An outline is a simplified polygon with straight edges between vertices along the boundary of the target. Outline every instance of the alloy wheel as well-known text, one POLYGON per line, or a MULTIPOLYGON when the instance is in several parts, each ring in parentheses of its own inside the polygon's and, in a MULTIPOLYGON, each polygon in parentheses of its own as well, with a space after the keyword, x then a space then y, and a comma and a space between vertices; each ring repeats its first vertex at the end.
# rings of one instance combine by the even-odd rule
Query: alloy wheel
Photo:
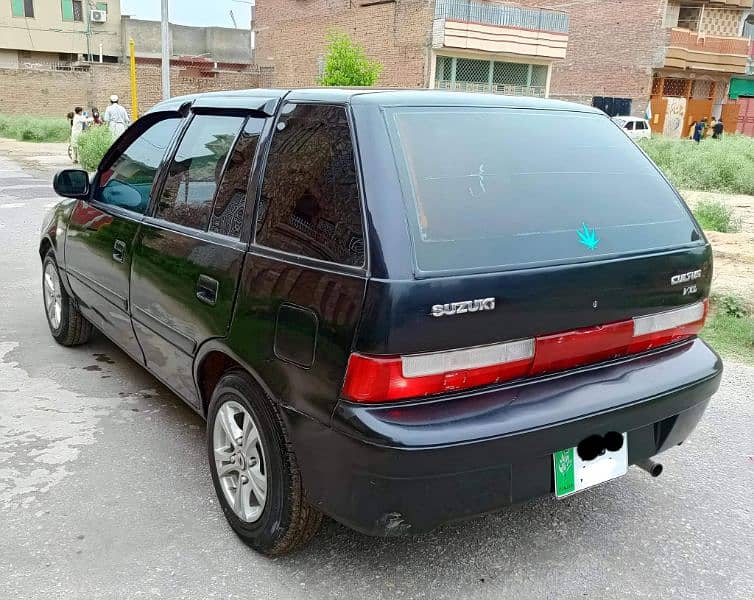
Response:
POLYGON ((248 410, 236 401, 227 401, 220 406, 215 419, 213 431, 214 458, 217 475, 226 500, 238 518, 246 522, 254 522, 259 519, 264 509, 267 495, 267 464, 258 426, 248 410))
POLYGON ((62 314, 62 305, 61 284, 57 270, 53 262, 47 262, 44 271, 43 291, 46 314, 52 328, 56 330, 60 327, 62 314))

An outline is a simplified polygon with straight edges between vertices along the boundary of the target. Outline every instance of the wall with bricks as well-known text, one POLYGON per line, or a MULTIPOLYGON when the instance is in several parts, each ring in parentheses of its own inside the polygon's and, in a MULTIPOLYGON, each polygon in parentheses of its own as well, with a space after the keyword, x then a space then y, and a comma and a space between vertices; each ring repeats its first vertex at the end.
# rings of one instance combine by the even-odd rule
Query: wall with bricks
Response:
POLYGON ((551 97, 590 105, 593 96, 608 96, 632 99, 632 112, 636 115, 643 114, 650 95, 653 69, 661 65, 669 31, 662 29, 667 0, 611 0, 609 4, 601 0, 579 2, 567 1, 517 0, 521 4, 566 11, 569 15, 569 41, 565 59, 554 62, 550 92, 551 97))
MULTIPOLYGON (((119 94, 121 103, 131 114, 131 102, 129 68, 128 64, 93 64, 88 71, 59 71, 20 69, 0 69, 0 114, 27 114, 45 116, 63 116, 77 105, 89 108, 96 106, 102 111, 108 106, 110 94, 119 94)), ((201 76, 182 67, 172 66, 171 71, 171 92, 173 96, 209 91, 269 87, 271 82, 269 75, 256 72, 232 71, 213 72, 211 77, 201 76)), ((159 64, 137 64, 137 91, 140 115, 161 99, 161 77, 159 64)))
POLYGON ((429 53, 434 6, 434 0, 397 0, 393 2, 373 3, 369 0, 266 0, 257 3, 255 11, 255 61, 261 65, 275 65, 274 83, 276 87, 306 87, 315 85, 326 49, 326 35, 329 30, 336 29, 349 34, 353 40, 363 45, 369 58, 382 62, 383 70, 377 85, 395 87, 426 87, 429 76, 429 53))

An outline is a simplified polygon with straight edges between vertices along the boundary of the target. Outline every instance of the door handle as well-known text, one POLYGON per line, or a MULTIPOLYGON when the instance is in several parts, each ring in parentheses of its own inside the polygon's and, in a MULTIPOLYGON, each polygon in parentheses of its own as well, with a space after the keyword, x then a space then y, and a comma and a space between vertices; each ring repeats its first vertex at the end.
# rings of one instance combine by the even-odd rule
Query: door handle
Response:
POLYGON ((126 244, 124 241, 116 239, 113 246, 112 254, 112 258, 119 263, 123 263, 125 259, 126 248, 126 244))
POLYGON ((196 297, 202 302, 209 305, 214 306, 217 300, 219 285, 218 281, 201 273, 198 279, 196 290, 196 297))

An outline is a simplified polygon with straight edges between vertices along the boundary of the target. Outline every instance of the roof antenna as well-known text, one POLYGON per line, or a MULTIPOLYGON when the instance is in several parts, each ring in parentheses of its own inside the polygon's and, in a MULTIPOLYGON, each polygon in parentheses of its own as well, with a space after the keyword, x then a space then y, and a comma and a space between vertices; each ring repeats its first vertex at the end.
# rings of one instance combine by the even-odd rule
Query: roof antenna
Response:
POLYGON ((237 28, 237 25, 235 17, 232 9, 228 12, 230 13, 230 17, 233 23, 234 28, 238 29, 237 28))

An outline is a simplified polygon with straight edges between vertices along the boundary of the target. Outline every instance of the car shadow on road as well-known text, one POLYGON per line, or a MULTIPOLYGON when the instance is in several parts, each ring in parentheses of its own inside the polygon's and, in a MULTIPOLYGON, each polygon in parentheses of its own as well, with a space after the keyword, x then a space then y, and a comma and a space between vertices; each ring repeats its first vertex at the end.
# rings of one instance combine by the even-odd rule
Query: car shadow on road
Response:
MULTIPOLYGON (((563 565, 563 557, 590 561, 595 548, 606 549, 619 557, 627 537, 636 535, 636 526, 657 499, 646 493, 649 486, 647 476, 632 469, 626 477, 566 499, 540 498, 490 514, 446 525, 426 534, 393 538, 374 538, 351 530, 328 518, 308 546, 291 555, 263 562, 281 577, 306 575, 307 580, 338 581, 340 589, 355 589, 364 581, 390 589, 389 581, 394 580, 430 589, 442 582, 442 596, 448 591, 448 578, 466 586, 487 584, 511 574, 512 565, 531 565, 532 572, 546 578, 563 565), (345 578, 340 570, 344 563, 350 567, 345 578)), ((137 396, 140 411, 159 414, 169 429, 181 429, 186 435, 185 441, 196 450, 191 459, 201 462, 205 455, 205 421, 181 400, 100 334, 96 334, 89 346, 72 350, 81 354, 80 365, 88 374, 73 383, 73 387, 92 388, 91 378, 111 375, 127 383, 120 394, 137 396)), ((232 535, 223 518, 216 522, 218 540, 233 538, 240 552, 249 552, 248 561, 261 559, 232 535)), ((215 496, 211 480, 207 476, 205 481, 197 481, 192 490, 208 497, 215 496)), ((206 469, 204 464, 197 464, 195 474, 206 469)))

